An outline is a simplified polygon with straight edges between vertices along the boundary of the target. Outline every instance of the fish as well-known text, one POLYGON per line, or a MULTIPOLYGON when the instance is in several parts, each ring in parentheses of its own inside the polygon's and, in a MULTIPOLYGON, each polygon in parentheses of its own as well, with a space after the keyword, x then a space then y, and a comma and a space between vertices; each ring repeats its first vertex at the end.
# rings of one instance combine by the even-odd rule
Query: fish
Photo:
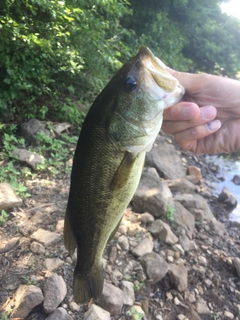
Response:
POLYGON ((161 128, 164 110, 178 102, 184 94, 184 89, 177 79, 169 74, 164 63, 153 54, 149 48, 141 46, 137 54, 121 67, 94 101, 87 114, 81 129, 73 160, 69 196, 66 210, 64 228, 64 244, 71 255, 77 247, 77 260, 74 272, 73 289, 75 303, 84 303, 92 299, 97 300, 102 293, 104 280, 102 262, 102 256, 107 243, 111 240, 120 225, 122 217, 136 190, 139 183, 144 164, 145 155, 151 148, 161 128))

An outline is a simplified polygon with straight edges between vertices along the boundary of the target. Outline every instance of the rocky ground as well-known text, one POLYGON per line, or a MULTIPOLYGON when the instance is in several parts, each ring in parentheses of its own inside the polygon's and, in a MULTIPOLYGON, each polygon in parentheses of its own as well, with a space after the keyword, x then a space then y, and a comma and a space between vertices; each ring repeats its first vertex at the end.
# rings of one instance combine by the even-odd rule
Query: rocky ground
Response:
POLYGON ((220 202, 212 194, 210 185, 211 179, 218 179, 218 168, 205 162, 204 156, 197 156, 178 150, 169 136, 160 135, 153 149, 148 155, 140 184, 114 238, 108 245, 104 254, 105 281, 103 294, 99 300, 80 306, 73 301, 72 288, 72 281, 76 255, 70 257, 63 244, 63 223, 69 188, 69 173, 49 179, 43 174, 25 182, 31 197, 22 202, 13 193, 7 184, 1 185, 0 194, 0 209, 7 207, 10 219, 0 227, 0 295, 1 319, 48 319, 56 320, 66 319, 105 320, 109 319, 188 320, 210 320, 231 319, 240 320, 240 239, 239 224, 228 221, 228 213, 236 204, 233 197, 226 190, 220 202))

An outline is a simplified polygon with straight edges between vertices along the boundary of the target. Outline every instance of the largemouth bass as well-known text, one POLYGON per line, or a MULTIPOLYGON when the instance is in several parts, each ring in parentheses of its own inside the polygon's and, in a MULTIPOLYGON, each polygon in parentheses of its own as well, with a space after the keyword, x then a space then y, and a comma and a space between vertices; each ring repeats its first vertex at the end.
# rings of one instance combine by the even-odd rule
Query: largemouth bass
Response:
POLYGON ((77 261, 74 273, 74 281, 73 288, 75 302, 82 303, 92 298, 96 299, 101 295, 103 288, 102 254, 108 241, 112 238, 118 228, 125 210, 138 186, 145 159, 145 153, 150 150, 161 127, 163 110, 179 101, 184 93, 184 88, 165 70, 165 66, 147 47, 141 47, 136 56, 129 60, 115 75, 95 100, 88 113, 83 124, 74 157, 71 178, 70 192, 66 211, 64 231, 64 242, 71 255, 77 246, 77 261))

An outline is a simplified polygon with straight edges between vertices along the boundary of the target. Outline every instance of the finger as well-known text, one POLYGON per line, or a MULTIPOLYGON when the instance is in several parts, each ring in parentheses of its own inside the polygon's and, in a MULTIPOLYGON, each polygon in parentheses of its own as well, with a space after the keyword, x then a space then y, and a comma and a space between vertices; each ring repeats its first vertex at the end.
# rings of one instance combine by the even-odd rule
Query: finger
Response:
POLYGON ((220 129, 221 125, 221 123, 219 120, 215 120, 203 125, 199 125, 181 132, 176 133, 174 136, 175 139, 180 146, 181 147, 186 150, 188 150, 195 151, 193 150, 192 150, 193 142, 204 138, 210 135, 220 129))
MULTIPOLYGON (((187 130, 187 129, 195 127, 200 125, 205 124, 215 119, 217 112, 216 108, 212 106, 204 106, 206 107, 198 108, 198 117, 188 121, 168 121, 164 120, 163 122, 162 129, 165 133, 170 134, 175 134, 179 132, 187 130)), ((180 118, 182 117, 183 118, 182 110, 179 112, 181 113, 176 115, 176 117, 180 118)), ((194 105, 196 104, 191 104, 194 105)))
POLYGON ((176 121, 187 120, 191 120, 195 119, 199 116, 200 112, 199 108, 195 103, 189 102, 179 102, 179 103, 165 110, 163 116, 164 120, 176 121))

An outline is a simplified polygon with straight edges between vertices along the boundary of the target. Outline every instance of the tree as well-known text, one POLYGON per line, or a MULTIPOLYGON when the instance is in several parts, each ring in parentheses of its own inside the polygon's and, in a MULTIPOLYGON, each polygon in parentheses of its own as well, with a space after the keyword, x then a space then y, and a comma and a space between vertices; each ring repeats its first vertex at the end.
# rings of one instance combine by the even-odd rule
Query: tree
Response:
POLYGON ((1 114, 16 113, 25 118, 34 116, 40 118, 44 118, 46 114, 51 115, 61 114, 61 107, 76 103, 87 90, 99 90, 109 77, 110 70, 121 65, 119 58, 122 52, 127 52, 127 48, 120 41, 125 30, 119 25, 119 19, 128 12, 125 0, 112 0, 108 1, 102 0, 91 1, 81 0, 50 1, 46 0, 4 0, 0 5, 0 36, 1 40, 0 49, 0 108, 1 114))

